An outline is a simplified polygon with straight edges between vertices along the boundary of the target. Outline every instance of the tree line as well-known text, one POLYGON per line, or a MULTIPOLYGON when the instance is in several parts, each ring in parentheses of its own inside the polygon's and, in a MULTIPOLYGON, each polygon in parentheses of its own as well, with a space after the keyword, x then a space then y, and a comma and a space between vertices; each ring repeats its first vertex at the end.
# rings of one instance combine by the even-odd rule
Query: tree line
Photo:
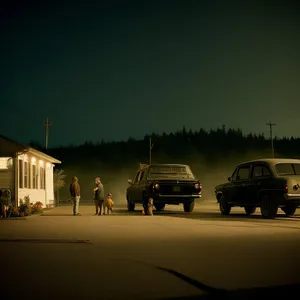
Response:
MULTIPOLYGON (((203 195, 207 198, 213 198, 213 188, 216 184, 224 182, 231 174, 236 164, 243 161, 260 157, 270 157, 272 152, 270 139, 262 134, 249 133, 245 134, 239 129, 226 129, 224 125, 220 128, 208 130, 201 129, 193 131, 185 128, 172 133, 152 134, 146 135, 141 139, 135 139, 131 137, 126 141, 105 142, 99 137, 100 142, 87 141, 77 146, 62 146, 46 150, 36 142, 31 142, 30 146, 46 153, 62 161, 62 165, 57 165, 55 169, 54 182, 56 197, 60 194, 60 198, 65 200, 69 198, 68 187, 73 175, 79 176, 82 189, 82 198, 91 201, 95 177, 100 176, 106 190, 112 192, 118 202, 125 199, 125 192, 128 185, 127 179, 132 179, 140 163, 149 163, 150 138, 154 146, 152 150, 152 163, 181 163, 190 165, 194 174, 199 178, 204 185, 203 195)), ((275 157, 287 157, 300 158, 300 138, 288 137, 274 139, 275 157)))
MULTIPOLYGON (((63 162, 63 167, 68 166, 79 165, 86 168, 105 167, 116 168, 122 166, 125 168, 140 163, 149 163, 149 144, 150 136, 154 145, 152 152, 152 163, 173 163, 185 161, 193 161, 199 156, 207 162, 216 162, 235 155, 242 157, 251 152, 253 156, 272 156, 271 144, 270 140, 263 135, 254 133, 244 134, 241 129, 226 129, 224 125, 220 128, 208 130, 201 129, 194 131, 188 130, 184 127, 176 132, 159 134, 153 133, 149 135, 145 135, 143 139, 135 139, 131 137, 126 141, 120 141, 106 142, 102 140, 96 143, 89 141, 77 146, 63 146, 46 150, 42 146, 34 142, 29 143, 31 146, 46 152, 50 155, 59 159, 63 162)), ((300 138, 291 137, 275 138, 274 139, 275 156, 280 157, 292 157, 296 158, 300 157, 300 138)))

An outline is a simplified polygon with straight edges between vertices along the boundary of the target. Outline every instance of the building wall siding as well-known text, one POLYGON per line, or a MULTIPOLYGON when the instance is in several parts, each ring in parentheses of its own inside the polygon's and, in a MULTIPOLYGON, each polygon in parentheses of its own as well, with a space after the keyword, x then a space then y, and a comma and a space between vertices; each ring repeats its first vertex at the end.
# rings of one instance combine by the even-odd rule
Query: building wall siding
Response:
POLYGON ((43 203, 43 207, 46 207, 45 195, 45 191, 43 190, 37 190, 29 189, 23 188, 25 189, 20 189, 18 190, 19 196, 19 203, 20 205, 20 200, 24 200, 24 197, 29 196, 30 200, 30 203, 34 203, 38 201, 42 202, 43 203))
POLYGON ((22 164, 23 172, 19 172, 19 184, 20 182, 20 175, 22 178, 22 186, 19 185, 18 190, 19 204, 20 200, 24 200, 24 197, 29 196, 31 204, 38 201, 42 202, 44 208, 48 204, 46 196, 46 188, 48 179, 46 175, 44 176, 45 184, 45 189, 42 188, 41 172, 41 168, 46 171, 47 162, 43 160, 38 158, 34 155, 30 153, 27 154, 19 155, 18 159, 19 161, 19 168, 22 164), (28 174, 29 178, 27 186, 25 184, 25 173, 24 171, 25 163, 28 163, 28 174), (36 168, 36 175, 34 181, 33 170, 33 166, 37 167, 36 168))
POLYGON ((53 175, 53 164, 47 163, 46 172, 46 204, 52 204, 54 200, 54 192, 53 175))
POLYGON ((13 170, 7 169, 9 170, 0 170, 0 188, 8 188, 13 189, 14 187, 14 174, 13 170))
POLYGON ((6 166, 7 168, 7 157, 0 157, 0 163, 1 161, 0 168, 0 188, 3 189, 7 188, 11 190, 12 199, 13 203, 15 199, 15 182, 14 178, 15 174, 14 166, 14 162, 13 158, 9 158, 10 160, 9 166, 6 170, 5 167, 6 166))

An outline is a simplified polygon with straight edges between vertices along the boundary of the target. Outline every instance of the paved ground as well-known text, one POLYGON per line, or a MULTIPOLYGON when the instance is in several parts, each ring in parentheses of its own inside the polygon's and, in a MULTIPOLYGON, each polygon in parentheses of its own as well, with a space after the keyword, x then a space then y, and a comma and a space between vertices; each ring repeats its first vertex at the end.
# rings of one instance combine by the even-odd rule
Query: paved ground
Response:
POLYGON ((21 220, 4 220, 0 222, 0 248, 4 273, 12 286, 12 290, 8 289, 9 295, 26 296, 30 299, 52 299, 60 297, 82 299, 156 299, 166 297, 199 294, 199 289, 171 274, 156 267, 170 268, 195 279, 210 286, 231 289, 294 283, 300 283, 299 273, 300 263, 299 257, 300 249, 300 210, 294 218, 287 218, 282 215, 275 220, 263 220, 259 214, 246 218, 241 209, 233 209, 233 215, 226 217, 221 216, 215 203, 207 202, 196 207, 196 211, 191 214, 182 213, 182 207, 172 206, 167 207, 166 211, 157 213, 153 216, 142 216, 139 206, 137 212, 129 213, 122 207, 117 208, 113 216, 94 216, 94 206, 84 206, 80 208, 82 216, 78 217, 71 216, 71 206, 62 206, 46 212, 43 216, 36 216, 21 220), (30 239, 25 242, 19 239, 30 239))

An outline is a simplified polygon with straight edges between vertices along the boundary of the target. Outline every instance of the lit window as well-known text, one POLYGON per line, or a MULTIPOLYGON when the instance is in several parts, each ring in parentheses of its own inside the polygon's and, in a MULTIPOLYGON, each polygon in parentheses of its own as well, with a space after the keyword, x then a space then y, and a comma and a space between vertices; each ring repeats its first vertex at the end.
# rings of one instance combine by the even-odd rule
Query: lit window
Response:
POLYGON ((40 168, 40 189, 45 189, 45 170, 41 165, 40 168))
POLYGON ((23 160, 19 159, 19 163, 18 161, 19 165, 19 188, 23 188, 23 160))
POLYGON ((33 189, 37 189, 38 182, 37 180, 38 178, 37 173, 37 169, 36 165, 32 165, 32 187, 33 189))
POLYGON ((27 161, 25 161, 24 164, 24 188, 29 188, 29 165, 27 161))

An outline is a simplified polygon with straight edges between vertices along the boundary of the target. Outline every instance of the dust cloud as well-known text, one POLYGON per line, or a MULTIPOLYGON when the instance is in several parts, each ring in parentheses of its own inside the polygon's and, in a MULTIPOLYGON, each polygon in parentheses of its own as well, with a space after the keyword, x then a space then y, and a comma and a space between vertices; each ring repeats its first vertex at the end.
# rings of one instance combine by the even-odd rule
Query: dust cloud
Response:
MULTIPOLYGON (((93 189, 95 186, 94 179, 99 176, 104 186, 105 194, 112 192, 114 202, 119 205, 126 205, 126 190, 128 186, 128 179, 133 179, 138 168, 138 163, 134 163, 131 167, 110 168, 103 166, 100 168, 96 167, 96 166, 87 171, 85 167, 67 167, 64 169, 66 174, 65 185, 60 191, 60 200, 64 201, 69 198, 69 194, 68 190, 72 176, 78 176, 81 187, 81 202, 93 204, 93 189)), ((267 152, 260 152, 250 151, 245 153, 238 153, 224 156, 212 161, 209 161, 199 154, 194 153, 194 155, 186 159, 179 159, 173 160, 167 159, 167 161, 155 161, 155 163, 180 163, 190 165, 195 177, 199 179, 203 186, 202 195, 202 201, 216 201, 214 193, 214 189, 216 185, 227 182, 227 178, 232 175, 236 165, 244 161, 260 158, 267 157, 269 153, 267 152)))
POLYGON ((65 182, 65 186, 59 191, 60 197, 60 201, 64 201, 69 198, 69 190, 68 190, 71 180, 73 176, 77 176, 81 187, 81 202, 89 203, 93 203, 93 197, 94 193, 93 190, 95 187, 95 178, 100 177, 103 185, 105 194, 112 193, 114 202, 117 204, 126 204, 126 190, 128 186, 128 179, 132 179, 135 175, 137 168, 137 166, 131 169, 129 168, 125 169, 121 168, 118 170, 112 170, 105 168, 97 170, 92 169, 88 171, 83 168, 70 168, 66 167, 64 170, 66 175, 65 182))

